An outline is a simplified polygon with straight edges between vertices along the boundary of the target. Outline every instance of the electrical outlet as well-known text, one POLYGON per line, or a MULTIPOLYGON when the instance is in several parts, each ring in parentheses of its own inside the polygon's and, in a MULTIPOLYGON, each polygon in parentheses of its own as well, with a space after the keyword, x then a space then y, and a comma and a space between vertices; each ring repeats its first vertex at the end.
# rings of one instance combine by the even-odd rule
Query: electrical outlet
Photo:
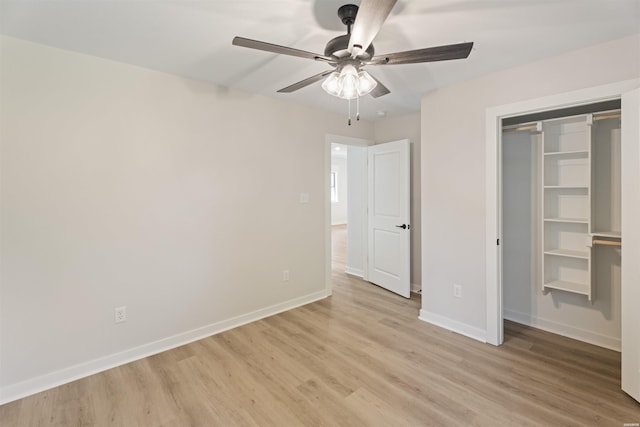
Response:
POLYGON ((283 280, 284 282, 288 282, 289 280, 289 270, 284 270, 283 273, 283 280))
POLYGON ((123 307, 116 307, 115 310, 115 323, 121 323, 126 321, 127 319, 126 306, 121 306, 123 307))
POLYGON ((458 298, 462 298, 462 286, 458 284, 454 284, 453 287, 453 291, 454 297, 458 298))

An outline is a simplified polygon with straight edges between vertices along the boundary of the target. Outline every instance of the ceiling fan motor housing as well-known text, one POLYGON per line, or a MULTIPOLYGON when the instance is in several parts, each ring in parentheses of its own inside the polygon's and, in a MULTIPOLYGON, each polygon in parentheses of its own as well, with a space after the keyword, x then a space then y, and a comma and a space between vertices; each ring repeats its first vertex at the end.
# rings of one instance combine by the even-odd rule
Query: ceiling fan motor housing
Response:
MULTIPOLYGON (((350 34, 344 34, 346 35, 341 35, 330 40, 327 44, 324 51, 325 56, 340 58, 349 57, 350 55, 348 50, 350 38, 350 34)), ((366 51, 358 53, 358 58, 363 60, 367 60, 374 56, 374 52, 375 52, 373 44, 370 44, 366 51)))

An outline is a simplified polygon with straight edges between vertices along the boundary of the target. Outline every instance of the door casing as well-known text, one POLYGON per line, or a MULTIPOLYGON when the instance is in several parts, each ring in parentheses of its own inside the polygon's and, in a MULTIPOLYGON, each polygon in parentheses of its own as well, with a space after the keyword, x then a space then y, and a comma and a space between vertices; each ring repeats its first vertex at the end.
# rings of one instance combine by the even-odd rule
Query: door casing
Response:
MULTIPOLYGON (((502 188, 501 151, 502 147, 501 122, 504 118, 610 100, 623 98, 626 93, 640 86, 640 78, 564 93, 490 108, 486 110, 486 178, 486 222, 485 227, 486 247, 486 342, 497 346, 502 344, 504 340, 503 322, 502 255, 502 246, 497 245, 497 239, 502 239, 502 188)), ((627 265, 626 268, 640 268, 636 265, 627 265)), ((640 169, 640 161, 634 166, 640 169)), ((639 211, 636 217, 640 217, 639 211)))

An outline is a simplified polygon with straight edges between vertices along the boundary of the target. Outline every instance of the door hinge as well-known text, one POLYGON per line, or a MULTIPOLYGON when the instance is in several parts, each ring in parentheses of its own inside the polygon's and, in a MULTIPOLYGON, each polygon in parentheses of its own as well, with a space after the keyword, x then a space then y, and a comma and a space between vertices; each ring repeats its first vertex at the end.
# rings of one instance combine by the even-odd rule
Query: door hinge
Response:
POLYGON ((500 244, 500 240, 498 237, 497 242, 498 247, 500 244))

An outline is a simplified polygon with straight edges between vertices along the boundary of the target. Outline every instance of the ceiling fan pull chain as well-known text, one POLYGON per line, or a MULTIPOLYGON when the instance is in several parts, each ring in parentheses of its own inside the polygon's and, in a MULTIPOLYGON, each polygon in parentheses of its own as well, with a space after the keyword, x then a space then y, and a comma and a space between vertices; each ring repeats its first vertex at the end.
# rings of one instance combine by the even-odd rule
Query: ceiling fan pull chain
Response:
POLYGON ((357 106, 356 117, 356 121, 358 121, 360 120, 359 107, 359 96, 358 94, 356 98, 357 106))
POLYGON ((348 99, 348 125, 351 126, 351 99, 348 99))

